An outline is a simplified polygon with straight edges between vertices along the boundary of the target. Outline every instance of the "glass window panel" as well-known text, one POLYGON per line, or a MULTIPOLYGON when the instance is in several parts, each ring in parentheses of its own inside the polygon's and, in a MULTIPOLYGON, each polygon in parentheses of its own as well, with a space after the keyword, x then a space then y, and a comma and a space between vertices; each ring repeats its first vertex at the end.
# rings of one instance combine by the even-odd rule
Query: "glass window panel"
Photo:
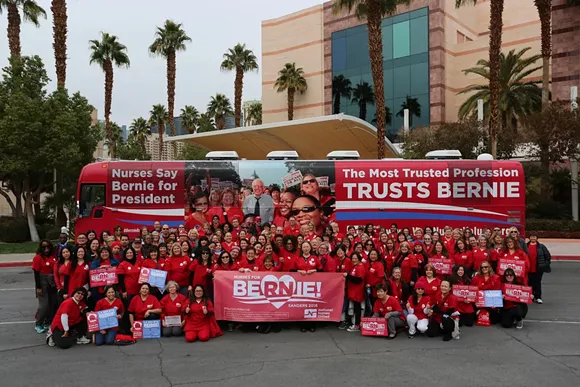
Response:
POLYGON ((424 94, 429 93, 429 72, 428 63, 424 62, 419 64, 411 65, 410 68, 410 83, 411 81, 410 90, 410 94, 414 95, 419 94, 424 94))
MULTIPOLYGON (((373 120, 375 120, 376 114, 376 107, 375 105, 367 104, 367 108, 366 119, 367 122, 373 124, 373 120)), ((376 120, 374 124, 376 125, 376 120)))
POLYGON ((364 24, 358 26, 350 28, 345 30, 347 36, 356 35, 361 33, 365 34, 366 32, 366 25, 364 24))
POLYGON ((410 16, 410 14, 411 13, 407 12, 395 16, 391 18, 393 23, 393 24, 409 20, 410 16))
POLYGON ((346 46, 347 54, 347 67, 349 68, 365 66, 370 64, 369 54, 368 47, 368 38, 366 33, 362 33, 355 35, 347 36, 346 46))
POLYGON ((411 55, 421 53, 428 52, 428 16, 423 16, 418 18, 410 20, 410 51, 411 55))
POLYGON ((395 68, 400 67, 407 66, 411 64, 411 57, 409 56, 405 56, 407 57, 398 58, 393 60, 393 67, 395 68))
POLYGON ((346 69, 347 63, 347 57, 346 38, 341 38, 337 39, 333 39, 332 44, 332 67, 333 71, 341 71, 346 69))
POLYGON ((394 89, 393 96, 396 98, 403 98, 410 94, 410 66, 405 66, 403 67, 395 68, 393 76, 394 78, 394 89))
POLYGON ((410 17, 411 19, 423 16, 428 16, 428 7, 426 7, 410 12, 410 17))
POLYGON ((385 99, 392 99, 394 96, 393 69, 388 69, 390 70, 384 70, 385 99))
POLYGON ((422 53, 409 56, 410 57, 397 59, 397 60, 406 59, 408 58, 408 64, 415 64, 419 63, 428 62, 429 60, 429 52, 424 52, 426 53, 422 53))
POLYGON ((374 85, 372 75, 371 73, 361 74, 361 82, 366 82, 370 84, 370 85, 374 85))
POLYGON ((429 94, 416 95, 414 96, 417 100, 420 106, 421 114, 419 118, 413 116, 413 127, 427 126, 430 122, 430 111, 429 98, 429 94))
POLYGON ((333 40, 336 39, 347 36, 346 35, 346 30, 340 30, 342 31, 333 32, 332 34, 332 38, 333 40))
POLYGON ((405 100, 405 98, 395 98, 393 104, 392 116, 393 124, 393 133, 397 133, 401 130, 402 130, 404 118, 402 113, 402 111, 400 117, 398 114, 401 110, 401 106, 402 104, 405 100))
POLYGON ((387 99, 386 102, 386 106, 389 108, 391 116, 391 122, 387 124, 387 130, 392 133, 394 131, 393 126, 393 121, 395 113, 393 112, 394 108, 393 106, 394 104, 394 100, 392 99, 387 99))
POLYGON ((393 25, 388 25, 382 28, 383 57, 384 61, 393 59, 393 25))
POLYGON ((381 25, 383 27, 390 25, 392 25, 392 18, 386 18, 382 20, 381 25))
POLYGON ((396 58, 407 56, 410 54, 410 40, 409 25, 409 21, 405 21, 393 25, 393 57, 396 58))

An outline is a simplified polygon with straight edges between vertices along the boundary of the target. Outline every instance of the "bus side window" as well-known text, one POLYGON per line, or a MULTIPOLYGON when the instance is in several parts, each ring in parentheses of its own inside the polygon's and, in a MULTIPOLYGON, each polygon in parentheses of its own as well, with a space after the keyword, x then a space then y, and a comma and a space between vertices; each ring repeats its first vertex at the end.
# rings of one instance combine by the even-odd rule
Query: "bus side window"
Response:
POLYGON ((105 205, 105 184, 83 184, 81 187, 81 191, 79 207, 79 215, 82 217, 89 217, 92 215, 92 211, 94 207, 100 207, 105 205))

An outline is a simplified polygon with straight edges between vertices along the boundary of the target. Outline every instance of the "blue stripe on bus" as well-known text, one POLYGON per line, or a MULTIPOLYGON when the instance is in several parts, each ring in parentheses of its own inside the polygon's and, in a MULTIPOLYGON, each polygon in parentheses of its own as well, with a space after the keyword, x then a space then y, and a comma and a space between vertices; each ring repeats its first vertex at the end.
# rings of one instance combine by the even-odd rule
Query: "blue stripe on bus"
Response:
MULTIPOLYGON (((119 221, 130 224, 142 226, 152 227, 155 221, 159 221, 159 220, 158 219, 154 220, 134 220, 118 219, 119 221)), ((185 223, 183 219, 182 221, 160 221, 162 223, 162 224, 166 224, 171 227, 176 227, 185 223)))
POLYGON ((439 220, 489 223, 509 225, 514 225, 514 223, 488 218, 469 216, 435 213, 413 212, 399 212, 377 211, 370 212, 336 212, 336 220, 341 221, 381 220, 439 220))

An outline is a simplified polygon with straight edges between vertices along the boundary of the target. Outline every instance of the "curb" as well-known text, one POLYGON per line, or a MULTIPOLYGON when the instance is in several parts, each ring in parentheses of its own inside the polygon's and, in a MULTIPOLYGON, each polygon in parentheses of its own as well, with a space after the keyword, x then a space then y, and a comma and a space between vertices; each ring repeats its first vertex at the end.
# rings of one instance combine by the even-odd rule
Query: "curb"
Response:
POLYGON ((30 261, 25 261, 23 262, 0 262, 0 268, 23 267, 28 267, 32 266, 32 262, 30 261))
POLYGON ((580 256, 552 256, 552 261, 580 261, 580 256))

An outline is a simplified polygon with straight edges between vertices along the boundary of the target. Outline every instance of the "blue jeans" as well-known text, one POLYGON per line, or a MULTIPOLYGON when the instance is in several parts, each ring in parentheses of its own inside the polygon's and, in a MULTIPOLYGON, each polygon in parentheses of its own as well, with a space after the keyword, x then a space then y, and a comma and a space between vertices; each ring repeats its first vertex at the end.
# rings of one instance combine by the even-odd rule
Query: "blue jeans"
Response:
POLYGON ((100 332, 96 332, 95 335, 95 344, 98 346, 106 344, 109 345, 113 345, 118 331, 114 330, 110 329, 112 330, 107 330, 105 334, 101 334, 100 332))

